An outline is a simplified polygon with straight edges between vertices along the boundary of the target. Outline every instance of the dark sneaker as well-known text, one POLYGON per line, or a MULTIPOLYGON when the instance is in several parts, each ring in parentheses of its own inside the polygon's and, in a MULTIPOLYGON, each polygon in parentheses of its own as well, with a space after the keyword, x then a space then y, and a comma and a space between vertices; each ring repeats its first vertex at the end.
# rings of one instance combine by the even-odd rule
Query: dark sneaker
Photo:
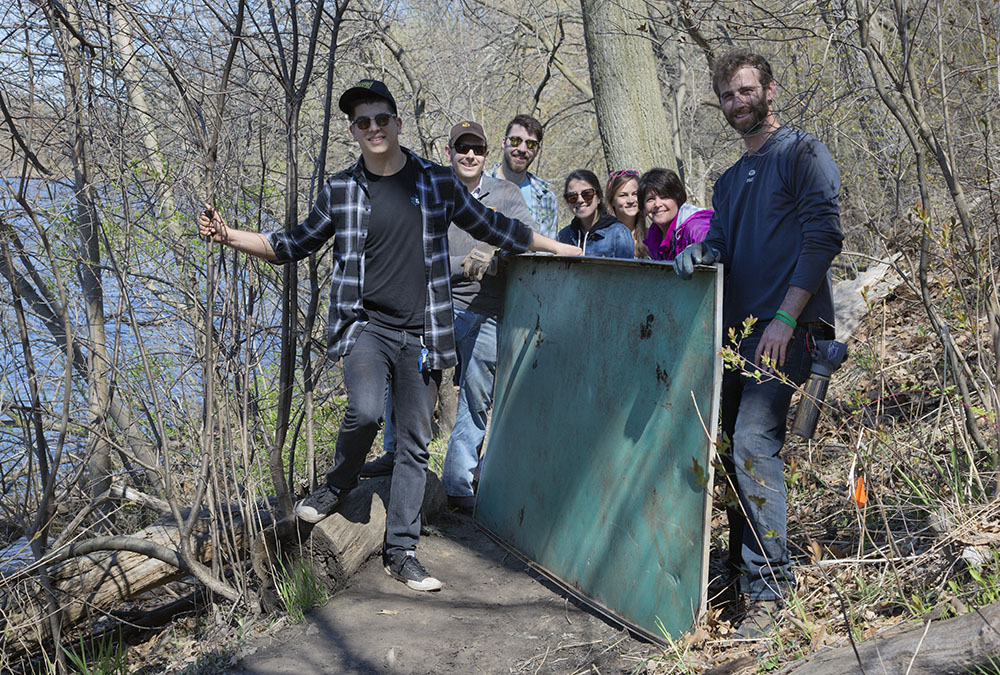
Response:
POLYGON ((776 630, 776 626, 782 603, 776 600, 768 601, 753 601, 748 604, 745 618, 733 636, 738 639, 746 639, 759 640, 767 637, 776 630))
POLYGON ((339 503, 339 496, 327 485, 322 485, 306 497, 297 502, 294 509, 296 516, 300 519, 312 523, 316 523, 324 519, 335 511, 339 503))
POLYGON ((413 590, 420 591, 439 591, 443 585, 441 581, 429 575, 426 570, 416 558, 415 554, 412 550, 392 555, 383 555, 384 569, 388 575, 404 583, 413 590))
POLYGON ((388 476, 392 474, 394 465, 394 453, 386 452, 376 459, 365 463, 361 471, 360 476, 366 478, 388 476))
POLYGON ((475 496, 453 496, 449 495, 447 498, 449 508, 464 515, 473 515, 476 500, 475 496))

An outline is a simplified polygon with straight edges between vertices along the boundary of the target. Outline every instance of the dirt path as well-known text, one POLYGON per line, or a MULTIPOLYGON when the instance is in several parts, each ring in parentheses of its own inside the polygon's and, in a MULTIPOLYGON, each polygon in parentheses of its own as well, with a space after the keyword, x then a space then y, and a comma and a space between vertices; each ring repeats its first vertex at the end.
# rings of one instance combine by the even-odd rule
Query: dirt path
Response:
POLYGON ((365 565, 347 588, 309 615, 304 625, 287 627, 241 660, 234 672, 249 675, 336 673, 621 673, 643 672, 641 665, 650 648, 582 608, 537 573, 529 569, 476 528, 471 518, 446 514, 422 540, 418 552, 426 567, 446 584, 439 593, 415 593, 385 574, 377 557, 365 565))

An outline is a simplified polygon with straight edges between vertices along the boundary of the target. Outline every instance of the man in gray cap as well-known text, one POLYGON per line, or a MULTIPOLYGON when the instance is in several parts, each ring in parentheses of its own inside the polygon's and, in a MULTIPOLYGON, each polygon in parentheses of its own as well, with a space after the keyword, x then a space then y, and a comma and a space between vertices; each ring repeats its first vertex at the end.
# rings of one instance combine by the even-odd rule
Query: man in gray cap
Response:
MULTIPOLYGON (((471 510, 475 502, 473 479, 479 460, 479 452, 486 433, 487 420, 491 405, 497 364, 497 326, 503 310, 503 281, 497 270, 499 259, 495 246, 475 241, 467 232, 453 225, 449 229, 456 336, 460 358, 460 386, 455 425, 452 430, 442 474, 442 479, 450 506, 465 511, 471 510)), ((477 122, 465 121, 452 127, 447 153, 456 176, 475 198, 504 215, 535 227, 530 211, 521 191, 511 182, 483 174, 488 148, 484 131, 477 122)))
POLYGON ((198 221, 201 234, 241 251, 280 264, 297 261, 316 252, 332 239, 334 268, 328 328, 328 351, 332 362, 341 358, 348 403, 337 438, 334 465, 323 484, 295 505, 295 514, 306 522, 317 522, 334 512, 345 493, 357 485, 359 473, 380 425, 387 388, 392 387, 397 441, 383 552, 384 571, 416 591, 440 590, 442 583, 428 573, 415 556, 429 453, 432 414, 442 370, 456 363, 447 230, 452 221, 478 239, 515 252, 530 250, 579 255, 580 251, 537 234, 528 226, 489 209, 473 198, 451 170, 421 158, 398 144, 403 124, 392 96, 383 82, 368 79, 345 91, 338 104, 349 119, 349 131, 359 146, 362 156, 352 166, 328 178, 306 220, 289 231, 258 233, 228 228, 218 211, 207 204, 198 221))
MULTIPOLYGON (((497 363, 497 327, 503 304, 503 283, 497 272, 499 260, 497 247, 476 240, 464 230, 452 223, 448 234, 451 265, 451 286, 455 309, 455 335, 459 356, 460 386, 455 424, 451 432, 442 477, 450 506, 464 512, 470 512, 475 502, 473 482, 490 410, 497 363)), ((534 222, 521 191, 511 182, 483 174, 488 151, 486 136, 481 125, 473 121, 463 121, 452 127, 446 151, 455 175, 473 197, 492 209, 534 227, 534 222)), ((394 454, 388 449, 382 456, 366 464, 362 475, 387 475, 393 471, 394 454)), ((391 427, 391 421, 387 420, 387 432, 391 427)))

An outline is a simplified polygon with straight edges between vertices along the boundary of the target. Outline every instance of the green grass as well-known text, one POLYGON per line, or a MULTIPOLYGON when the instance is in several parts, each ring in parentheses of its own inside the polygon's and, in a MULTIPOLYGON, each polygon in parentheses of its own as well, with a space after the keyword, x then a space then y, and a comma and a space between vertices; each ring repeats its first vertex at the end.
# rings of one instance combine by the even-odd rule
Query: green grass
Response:
POLYGON ((972 583, 961 584, 958 579, 949 579, 948 588, 955 595, 960 598, 972 609, 982 607, 1000 601, 1000 553, 992 549, 989 558, 980 565, 969 564, 966 568, 972 583))
POLYGON ((116 640, 110 635, 95 642, 91 642, 89 648, 81 637, 79 650, 71 651, 62 647, 71 665, 72 672, 82 675, 127 675, 128 671, 127 651, 123 644, 116 640))
POLYGON ((325 603, 329 597, 326 587, 322 583, 309 561, 304 559, 297 559, 289 563, 287 567, 279 562, 279 568, 275 577, 275 585, 286 611, 293 622, 298 623, 304 621, 305 613, 314 607, 325 603))
POLYGON ((986 663, 977 665, 966 671, 974 675, 1000 675, 1000 660, 996 659, 992 656, 986 656, 986 663))
POLYGON ((449 438, 446 434, 432 440, 428 447, 430 455, 429 460, 429 470, 430 470, 441 476, 443 472, 443 468, 445 457, 447 451, 449 438))

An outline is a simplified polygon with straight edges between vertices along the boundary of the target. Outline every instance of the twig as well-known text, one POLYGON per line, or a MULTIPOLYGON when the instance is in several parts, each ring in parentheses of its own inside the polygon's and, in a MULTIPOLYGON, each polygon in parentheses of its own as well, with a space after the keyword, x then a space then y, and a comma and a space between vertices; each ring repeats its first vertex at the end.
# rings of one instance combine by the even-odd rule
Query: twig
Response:
POLYGON ((838 565, 859 564, 883 564, 899 562, 919 559, 924 557, 924 554, 914 554, 914 555, 891 558, 884 557, 880 558, 845 558, 820 560, 815 563, 803 564, 798 565, 798 567, 808 567, 812 566, 819 567, 830 567, 838 565))
POLYGON ((627 639, 623 637, 624 638, 621 638, 617 641, 610 645, 600 652, 600 654, 603 654, 609 651, 617 646, 627 639))
POLYGON ((911 669, 916 657, 919 652, 921 646, 932 622, 931 620, 928 620, 926 624, 923 632, 916 648, 913 654, 904 675, 909 675, 911 669))
POLYGON ((577 643, 566 645, 556 647, 556 651, 581 647, 591 646, 596 644, 600 644, 604 640, 599 639, 593 641, 581 643, 577 643))
POLYGON ((846 627, 846 632, 853 651, 855 655, 861 674, 865 675, 864 667, 852 632, 850 619, 846 602, 843 596, 835 586, 831 585, 832 589, 837 596, 841 606, 841 610, 844 616, 846 627))
POLYGON ((534 672, 535 675, 537 675, 546 661, 549 653, 550 648, 547 646, 544 654, 541 661, 538 666, 534 672))

